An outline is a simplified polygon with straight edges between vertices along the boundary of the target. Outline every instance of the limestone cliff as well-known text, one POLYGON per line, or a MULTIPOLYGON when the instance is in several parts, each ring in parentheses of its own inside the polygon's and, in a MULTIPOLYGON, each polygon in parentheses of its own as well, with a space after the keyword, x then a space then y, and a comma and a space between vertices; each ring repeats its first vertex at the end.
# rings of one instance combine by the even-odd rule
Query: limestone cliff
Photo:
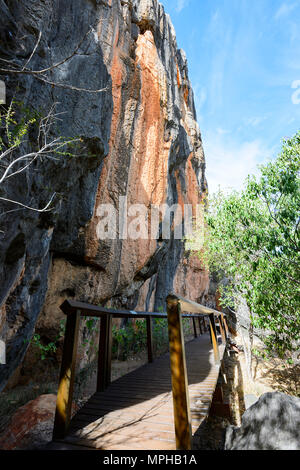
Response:
POLYGON ((47 199, 49 186, 60 195, 53 212, 40 214, 23 210, 1 216, 0 317, 0 335, 8 344, 7 365, 1 368, 1 388, 23 360, 30 339, 36 327, 50 337, 61 315, 59 306, 65 298, 145 310, 155 310, 164 305, 167 292, 174 290, 195 300, 201 300, 208 290, 208 276, 197 257, 185 252, 183 241, 177 240, 99 240, 97 236, 97 209, 100 204, 109 203, 119 210, 119 196, 126 196, 128 204, 197 204, 206 192, 205 163, 185 54, 177 46, 174 28, 162 5, 156 0, 75 0, 68 2, 61 0, 8 0, 0 2, 0 53, 2 57, 24 63, 33 50, 40 30, 43 34, 31 65, 36 70, 58 62, 72 53, 89 29, 94 28, 80 46, 78 54, 50 73, 53 81, 93 89, 106 87, 107 91, 98 94, 84 93, 46 85, 30 75, 1 76, 7 86, 9 100, 14 94, 35 109, 47 111, 55 101, 59 111, 64 112, 60 132, 67 136, 81 136, 97 157, 86 155, 81 158, 38 162, 34 168, 5 188, 6 194, 15 199, 29 201, 37 206, 47 199))

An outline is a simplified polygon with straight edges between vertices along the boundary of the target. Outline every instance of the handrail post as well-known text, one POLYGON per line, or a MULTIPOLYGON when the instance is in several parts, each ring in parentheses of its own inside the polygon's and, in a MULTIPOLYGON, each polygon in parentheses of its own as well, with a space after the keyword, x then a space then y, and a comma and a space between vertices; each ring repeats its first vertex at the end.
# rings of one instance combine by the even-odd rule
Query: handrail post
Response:
POLYGON ((203 324, 204 333, 208 330, 207 327, 205 318, 204 316, 202 320, 203 324))
POLYGON ((192 318, 194 333, 194 337, 197 338, 197 332, 195 319, 194 317, 192 318))
POLYGON ((222 341, 225 346, 226 343, 226 337, 223 324, 221 316, 221 314, 218 318, 220 330, 222 338, 222 341))
POLYGON ((73 391, 74 385, 76 361, 80 316, 80 311, 78 310, 75 312, 70 312, 67 316, 61 368, 57 397, 56 408, 53 432, 53 439, 63 439, 67 433, 71 419, 73 391))
POLYGON ((209 317, 210 325, 210 329, 211 337, 214 353, 215 362, 216 364, 220 364, 220 358, 218 344, 217 334, 215 322, 214 314, 210 314, 209 317))
POLYGON ((153 343, 152 324, 152 318, 151 316, 146 318, 147 330, 147 340, 148 358, 148 362, 151 363, 153 362, 153 343))
MULTIPOLYGON (((207 329, 209 333, 210 339, 210 343, 213 344, 212 334, 211 332, 211 328, 210 325, 207 329)), ((209 317, 209 326, 210 324, 210 315, 209 317)), ((206 326, 206 323, 205 324, 206 326)))
POLYGON ((98 364, 97 387, 97 392, 104 391, 106 387, 110 384, 111 380, 111 365, 112 343, 112 315, 105 315, 101 317, 100 336, 99 341, 98 364))
POLYGON ((203 333, 203 331, 201 323, 201 319, 202 318, 198 317, 198 321, 200 334, 201 336, 203 333))
POLYGON ((223 314, 222 312, 221 315, 221 316, 225 331, 226 339, 228 339, 229 335, 229 331, 226 319, 223 314))
POLYGON ((191 450, 192 442, 191 417, 190 410, 185 352, 184 339, 181 314, 180 309, 180 305, 177 299, 170 295, 167 299, 168 327, 169 335, 170 359, 172 382, 172 388, 174 412, 174 417, 176 441, 176 450, 191 450))

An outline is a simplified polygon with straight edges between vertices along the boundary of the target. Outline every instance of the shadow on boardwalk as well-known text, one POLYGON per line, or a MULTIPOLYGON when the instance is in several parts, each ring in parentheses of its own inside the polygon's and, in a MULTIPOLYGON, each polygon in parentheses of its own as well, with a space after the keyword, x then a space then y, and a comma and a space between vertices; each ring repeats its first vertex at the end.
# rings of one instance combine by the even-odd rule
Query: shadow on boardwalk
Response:
MULTIPOLYGON (((63 443, 100 449, 114 450, 147 449, 145 450, 175 449, 175 437, 170 362, 169 354, 165 354, 151 364, 147 364, 115 381, 103 392, 95 393, 73 418, 69 433, 63 443)), ((208 414, 219 372, 219 368, 214 363, 213 353, 209 335, 205 334, 186 344, 186 355, 193 434, 197 431, 201 423, 208 414)))

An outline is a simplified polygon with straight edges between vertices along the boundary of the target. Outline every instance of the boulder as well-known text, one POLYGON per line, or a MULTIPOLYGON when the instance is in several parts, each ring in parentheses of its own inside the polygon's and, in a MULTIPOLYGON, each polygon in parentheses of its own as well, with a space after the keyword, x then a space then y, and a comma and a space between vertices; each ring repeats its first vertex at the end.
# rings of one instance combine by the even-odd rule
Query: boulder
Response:
POLYGON ((245 412, 242 418, 242 424, 239 428, 231 426, 226 429, 225 450, 300 450, 300 399, 278 392, 274 393, 266 393, 261 396, 258 401, 245 412))
POLYGON ((45 394, 29 402, 17 410, 13 416, 9 425, 0 435, 0 449, 5 450, 32 449, 36 448, 52 440, 52 435, 56 403, 56 395, 52 394, 45 394))

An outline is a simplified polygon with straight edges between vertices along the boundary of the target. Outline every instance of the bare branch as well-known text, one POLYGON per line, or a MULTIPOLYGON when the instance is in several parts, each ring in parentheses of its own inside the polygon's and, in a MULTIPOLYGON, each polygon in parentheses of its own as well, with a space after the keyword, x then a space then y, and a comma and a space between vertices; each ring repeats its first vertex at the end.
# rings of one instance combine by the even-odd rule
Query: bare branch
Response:
POLYGON ((22 68, 22 70, 25 70, 27 65, 29 64, 36 51, 39 44, 42 36, 42 32, 40 30, 39 32, 39 36, 36 44, 29 58, 26 62, 22 68))
MULTIPOLYGON (((99 89, 93 90, 80 87, 76 87, 71 85, 66 84, 52 81, 36 74, 31 74, 37 79, 44 83, 48 84, 52 86, 74 91, 84 92, 97 94, 98 93, 108 91, 107 87, 99 89)), ((1 72, 1 67, 0 70, 1 72)))
POLYGON ((56 195, 56 193, 54 193, 51 197, 49 201, 45 207, 41 209, 37 209, 33 207, 29 206, 28 206, 17 201, 12 200, 2 197, 0 197, 0 201, 1 200, 5 202, 14 204, 33 211, 41 213, 42 212, 48 212, 52 210, 51 208, 49 209, 50 206, 53 200, 56 195))
MULTIPOLYGON (((40 119, 39 123, 37 139, 37 150, 17 157, 13 154, 26 142, 24 135, 17 136, 17 139, 11 138, 11 133, 10 129, 13 109, 13 100, 6 112, 6 116, 4 129, 5 129, 9 147, 0 153, 0 159, 3 173, 0 179, 0 184, 2 184, 10 178, 23 172, 40 157, 44 157, 55 160, 53 154, 58 153, 69 155, 60 151, 69 144, 80 141, 80 139, 75 139, 64 141, 62 137, 58 137, 48 142, 48 140, 54 121, 59 119, 58 116, 63 113, 54 113, 57 103, 53 104, 47 116, 40 119)), ((46 74, 58 68, 79 54, 79 50, 87 37, 93 30, 92 27, 83 37, 71 53, 60 61, 48 67, 38 70, 33 70, 28 67, 37 50, 42 38, 42 32, 40 31, 34 47, 29 57, 23 65, 18 64, 15 60, 8 60, 0 57, 0 63, 5 64, 5 66, 0 67, 0 73, 19 75, 30 75, 43 83, 51 86, 74 91, 90 93, 99 93, 108 91, 108 87, 94 90, 71 85, 66 83, 62 83, 51 80, 46 74)), ((37 212, 45 212, 51 210, 49 208, 54 198, 55 192, 45 207, 41 209, 35 208, 20 202, 3 197, 0 197, 0 201, 13 204, 20 207, 3 213, 0 216, 17 210, 28 209, 37 212)))
POLYGON ((68 56, 59 62, 48 67, 47 68, 36 71, 33 71, 33 73, 38 74, 42 74, 48 71, 50 71, 60 66, 75 56, 80 48, 82 44, 90 32, 92 32, 92 29, 91 29, 87 31, 87 32, 75 48, 73 52, 68 56))
POLYGON ((41 40, 42 33, 40 30, 38 39, 32 52, 29 58, 25 64, 21 67, 13 61, 1 58, 0 57, 0 61, 6 63, 11 68, 6 68, 0 67, 0 73, 11 74, 23 74, 30 75, 42 82, 52 86, 70 90, 75 91, 91 93, 98 93, 108 91, 107 87, 95 90, 78 87, 58 82, 52 81, 47 77, 43 75, 47 72, 49 72, 58 67, 62 65, 78 54, 80 48, 86 38, 93 30, 91 27, 83 37, 69 56, 66 57, 57 63, 43 69, 37 70, 32 70, 26 67, 31 60, 34 55, 41 40))

